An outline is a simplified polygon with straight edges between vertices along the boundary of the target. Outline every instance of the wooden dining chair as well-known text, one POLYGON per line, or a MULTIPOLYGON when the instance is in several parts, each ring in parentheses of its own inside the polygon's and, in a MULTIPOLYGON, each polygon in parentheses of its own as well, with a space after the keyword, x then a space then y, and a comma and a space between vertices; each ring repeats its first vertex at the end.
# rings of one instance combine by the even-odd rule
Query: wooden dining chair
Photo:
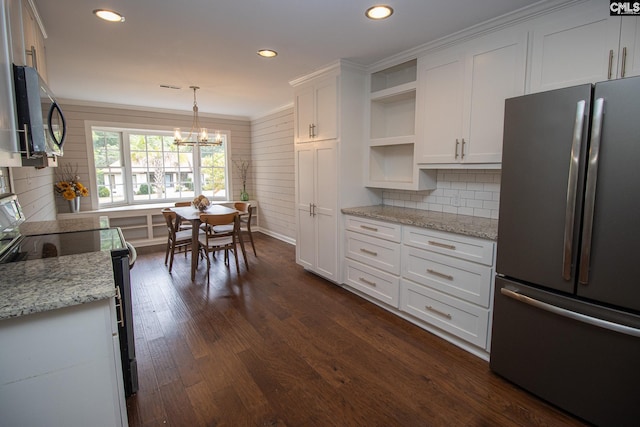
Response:
MULTIPOLYGON (((255 208, 250 203, 244 202, 237 202, 232 206, 239 212, 240 228, 240 238, 241 240, 243 235, 248 235, 255 257, 257 255, 251 229, 251 224, 253 212, 255 208)), ((230 225, 226 225, 224 226, 218 226, 214 227, 214 232, 227 232, 233 227, 230 225)))
MULTIPOLYGON (((200 219, 202 223, 207 225, 206 232, 202 233, 199 239, 199 250, 203 252, 207 260, 207 278, 209 284, 209 276, 211 261, 209 255, 212 252, 215 258, 215 252, 224 251, 224 259, 225 265, 229 266, 229 252, 233 252, 237 273, 240 273, 237 247, 239 232, 239 226, 238 213, 234 212, 227 214, 200 214, 200 219), (225 232, 214 233, 214 226, 231 225, 230 230, 225 232)), ((244 257, 246 269, 248 266, 243 245, 241 243, 241 249, 244 257)))
MULTIPOLYGON (((179 221, 178 226, 180 231, 181 230, 191 230, 192 226, 191 222, 185 221, 179 221)), ((192 202, 188 201, 184 201, 180 202, 176 202, 174 203, 174 207, 188 207, 192 205, 192 202)))
POLYGON ((185 256, 188 250, 192 250, 191 246, 192 240, 192 235, 191 230, 180 230, 177 214, 168 208, 166 208, 161 211, 165 219, 168 235, 165 257, 165 266, 169 261, 169 271, 171 274, 172 266, 176 249, 180 250, 180 249, 184 250, 185 256))

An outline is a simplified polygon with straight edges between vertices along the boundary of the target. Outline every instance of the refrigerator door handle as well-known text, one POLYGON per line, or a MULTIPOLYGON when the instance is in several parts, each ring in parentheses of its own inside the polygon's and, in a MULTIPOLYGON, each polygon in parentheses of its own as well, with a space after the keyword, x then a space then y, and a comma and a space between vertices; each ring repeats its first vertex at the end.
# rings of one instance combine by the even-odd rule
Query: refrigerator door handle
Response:
POLYGON ((578 181, 579 163, 582 141, 586 102, 585 100, 580 100, 576 106, 576 114, 574 124, 572 144, 569 169, 569 173, 567 185, 567 195, 565 217, 563 254, 563 278, 568 281, 571 280, 571 271, 573 247, 574 228, 574 224, 576 204, 576 197, 578 181))
POLYGON ((636 337, 640 337, 640 329, 635 328, 586 315, 559 307, 536 299, 525 295, 513 290, 505 288, 501 288, 500 292, 507 297, 542 310, 567 318, 601 328, 631 336, 636 337))
POLYGON ((580 284, 584 285, 588 284, 590 263, 592 234, 595 203, 599 153, 601 139, 604 110, 604 98, 597 98, 594 103, 593 112, 593 119, 588 163, 583 221, 581 254, 580 259, 580 268, 578 280, 580 284))

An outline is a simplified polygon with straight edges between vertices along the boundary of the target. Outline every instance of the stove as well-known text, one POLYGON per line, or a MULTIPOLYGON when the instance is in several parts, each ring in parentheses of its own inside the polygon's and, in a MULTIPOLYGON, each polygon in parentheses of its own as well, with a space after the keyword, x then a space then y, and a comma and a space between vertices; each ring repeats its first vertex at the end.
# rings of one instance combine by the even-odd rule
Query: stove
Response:
POLYGON ((135 248, 125 240, 120 228, 105 228, 23 236, 20 232, 20 225, 26 220, 16 195, 0 196, 0 264, 14 262, 25 262, 45 258, 67 256, 99 251, 110 251, 115 285, 121 297, 123 318, 118 323, 118 329, 122 367, 124 380, 125 396, 129 396, 137 391, 138 387, 137 365, 135 351, 130 272, 136 258, 135 248))

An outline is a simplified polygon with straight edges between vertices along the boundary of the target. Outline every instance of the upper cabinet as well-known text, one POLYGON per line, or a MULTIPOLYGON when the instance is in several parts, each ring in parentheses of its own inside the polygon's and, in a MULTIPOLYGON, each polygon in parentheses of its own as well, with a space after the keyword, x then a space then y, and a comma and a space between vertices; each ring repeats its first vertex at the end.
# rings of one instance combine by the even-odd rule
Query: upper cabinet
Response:
POLYGON ((418 163, 438 167, 481 167, 486 168, 499 167, 501 161, 504 108, 504 99, 524 94, 527 44, 527 31, 515 28, 500 31, 421 57, 418 64, 417 130, 416 143, 419 147, 418 163))
POLYGON ((333 139, 338 139, 337 104, 337 76, 332 76, 314 79, 294 88, 295 142, 300 143, 333 139))
POLYGON ((419 169, 416 164, 416 117, 417 59, 412 60, 372 73, 370 77, 369 108, 369 139, 366 183, 369 187, 414 190, 434 189, 436 184, 435 174, 419 169))
POLYGON ((538 92, 586 83, 593 83, 605 80, 640 75, 640 36, 639 19, 633 16, 617 17, 609 16, 608 2, 593 1, 586 4, 562 10, 540 19, 532 28, 531 70, 529 92, 538 92))
POLYGON ((44 31, 40 23, 40 19, 37 11, 31 1, 22 0, 22 28, 24 55, 24 63, 19 65, 27 65, 37 69, 41 77, 46 81, 47 77, 46 60, 45 61, 44 31))
POLYGON ((10 44, 11 38, 10 29, 11 7, 16 3, 11 0, 0 0, 0 101, 1 108, 0 109, 0 167, 7 167, 21 166, 21 157, 18 151, 18 144, 14 104, 13 79, 11 64, 12 60, 11 48, 10 44))

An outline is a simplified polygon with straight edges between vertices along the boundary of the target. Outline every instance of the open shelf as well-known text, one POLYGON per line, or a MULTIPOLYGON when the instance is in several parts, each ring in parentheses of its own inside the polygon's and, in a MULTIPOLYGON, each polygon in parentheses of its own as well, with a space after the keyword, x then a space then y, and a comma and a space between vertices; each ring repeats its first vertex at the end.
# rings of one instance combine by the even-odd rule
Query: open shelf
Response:
POLYGON ((385 69, 371 74, 371 87, 370 91, 372 93, 398 86, 411 82, 415 82, 417 77, 417 59, 411 60, 385 69))

